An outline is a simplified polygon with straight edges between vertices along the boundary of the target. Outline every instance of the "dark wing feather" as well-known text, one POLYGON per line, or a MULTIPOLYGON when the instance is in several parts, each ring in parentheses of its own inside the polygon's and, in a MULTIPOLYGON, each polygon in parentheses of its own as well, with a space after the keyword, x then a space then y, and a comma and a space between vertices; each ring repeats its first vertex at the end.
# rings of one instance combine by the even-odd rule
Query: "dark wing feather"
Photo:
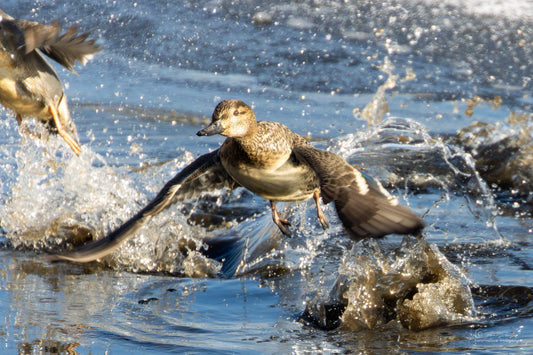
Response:
POLYGON ((308 144, 300 144, 293 149, 294 153, 299 160, 310 165, 319 177, 321 189, 321 195, 325 203, 334 201, 337 212, 340 219, 352 238, 357 239, 368 237, 381 237, 388 234, 395 233, 406 234, 419 232, 423 227, 423 223, 418 216, 408 208, 398 205, 396 200, 389 195, 379 182, 348 164, 343 158, 336 154, 315 148, 308 144))
MULTIPOLYGON (((77 30, 73 25, 64 34, 55 37, 49 41, 44 42, 37 46, 41 51, 49 57, 73 72, 74 72, 73 67, 76 61, 77 61, 85 65, 90 56, 93 54, 101 51, 100 47, 96 44, 94 39, 87 40, 89 34, 85 33, 78 35, 77 30)), ((25 31, 26 44, 28 41, 29 33, 25 31)))
POLYGON ((134 216, 113 232, 104 238, 90 243, 70 253, 48 257, 49 261, 66 260, 78 262, 89 262, 107 255, 117 248, 123 242, 127 240, 156 214, 179 199, 191 197, 215 189, 220 189, 225 187, 234 188, 239 185, 226 173, 218 158, 218 150, 210 153, 203 155, 186 167, 167 183, 152 201, 134 216))
POLYGON ((102 51, 96 43, 94 39, 88 39, 88 34, 86 33, 79 35, 75 26, 70 27, 64 34, 59 35, 61 27, 57 21, 53 21, 51 24, 47 25, 36 22, 19 19, 15 19, 4 12, 0 9, 0 16, 3 25, 7 27, 16 38, 15 42, 18 50, 23 48, 25 55, 37 49, 41 50, 46 55, 74 73, 73 67, 76 61, 85 64, 92 54, 102 51))
POLYGON ((18 19, 15 21, 17 25, 22 31, 24 35, 24 39, 23 48, 25 53, 27 54, 36 49, 46 44, 51 43, 58 38, 59 34, 61 28, 58 21, 54 21, 49 25, 47 25, 35 22, 18 19))
POLYGON ((0 41, 4 51, 7 51, 15 53, 17 52, 19 48, 23 47, 25 43, 24 40, 24 30, 21 26, 20 20, 17 20, 0 10, 0 41))

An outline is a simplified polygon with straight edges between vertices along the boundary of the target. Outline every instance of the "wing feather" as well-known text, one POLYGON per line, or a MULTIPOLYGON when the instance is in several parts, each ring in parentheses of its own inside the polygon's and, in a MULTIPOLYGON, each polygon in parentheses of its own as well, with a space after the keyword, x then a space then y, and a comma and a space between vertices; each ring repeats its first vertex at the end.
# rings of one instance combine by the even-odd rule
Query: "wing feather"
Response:
POLYGON ((416 214, 406 207, 398 205, 397 200, 390 196, 378 181, 348 164, 342 157, 336 154, 315 148, 309 144, 299 144, 293 150, 299 160, 310 165, 319 177, 321 189, 321 196, 325 203, 334 202, 339 218, 350 235, 354 240, 366 237, 380 237, 393 233, 407 234, 416 233, 423 228, 423 223, 416 214))
POLYGON ((135 232, 148 222, 150 218, 180 199, 193 197, 211 190, 225 188, 234 188, 238 185, 227 173, 222 166, 218 157, 218 150, 203 155, 186 167, 167 183, 150 203, 117 229, 104 238, 85 245, 76 250, 65 254, 48 256, 48 260, 52 261, 65 260, 80 262, 87 262, 95 260, 109 254, 120 246, 120 244, 132 237, 135 232))
POLYGON ((48 25, 21 19, 15 19, 4 12, 0 9, 0 22, 10 30, 17 49, 21 49, 26 55, 35 50, 38 49, 52 59, 71 71, 75 72, 73 68, 76 61, 85 65, 93 54, 101 51, 100 46, 96 44, 94 39, 88 39, 88 33, 78 34, 75 26, 71 26, 66 32, 60 35, 61 28, 57 20, 48 25))
MULTIPOLYGON (((76 27, 72 26, 62 35, 53 37, 48 41, 44 42, 37 46, 43 53, 63 66, 73 72, 75 72, 73 68, 76 61, 77 61, 84 65, 91 58, 93 54, 101 51, 100 47, 96 44, 94 39, 88 39, 88 34, 85 33, 78 35, 76 27)), ((26 43, 36 31, 29 32, 25 32, 26 43)), ((26 50, 27 52, 30 47, 27 47, 26 50)))

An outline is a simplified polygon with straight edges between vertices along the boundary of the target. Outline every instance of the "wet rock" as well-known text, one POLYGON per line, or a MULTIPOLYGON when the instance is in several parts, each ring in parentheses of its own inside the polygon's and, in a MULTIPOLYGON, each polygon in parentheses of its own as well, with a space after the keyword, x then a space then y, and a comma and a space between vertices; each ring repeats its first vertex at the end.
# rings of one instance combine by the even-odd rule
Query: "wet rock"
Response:
POLYGON ((527 130, 519 129, 502 133, 503 129, 500 125, 496 125, 477 122, 459 131, 455 140, 457 144, 461 144, 468 151, 472 154, 475 160, 476 168, 484 179, 490 184, 495 184, 504 189, 517 189, 524 194, 528 194, 533 188, 533 140, 527 130))

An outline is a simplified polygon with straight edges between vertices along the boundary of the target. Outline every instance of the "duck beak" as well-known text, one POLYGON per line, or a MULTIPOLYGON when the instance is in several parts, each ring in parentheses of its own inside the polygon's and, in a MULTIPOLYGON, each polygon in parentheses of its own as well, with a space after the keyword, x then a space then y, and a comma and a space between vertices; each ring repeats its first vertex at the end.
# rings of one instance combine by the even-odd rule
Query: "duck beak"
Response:
POLYGON ((209 126, 195 133, 199 136, 209 136, 217 134, 221 134, 224 130, 221 126, 220 121, 215 121, 217 122, 212 122, 209 126))

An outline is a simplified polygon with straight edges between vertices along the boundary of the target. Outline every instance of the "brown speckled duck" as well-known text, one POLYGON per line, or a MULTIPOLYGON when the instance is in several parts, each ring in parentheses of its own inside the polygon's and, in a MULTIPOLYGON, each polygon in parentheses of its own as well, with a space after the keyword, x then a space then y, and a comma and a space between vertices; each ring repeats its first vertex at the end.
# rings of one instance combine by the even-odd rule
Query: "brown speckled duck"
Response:
POLYGON ((273 220, 283 234, 288 235, 289 222, 281 217, 276 209, 276 201, 303 201, 313 198, 316 204, 318 218, 324 228, 329 227, 320 205, 320 196, 324 203, 334 202, 339 217, 346 230, 352 238, 379 237, 393 233, 407 234, 418 233, 423 227, 422 220, 409 209, 398 204, 377 181, 350 165, 339 155, 315 148, 302 137, 280 123, 265 121, 257 121, 253 110, 244 102, 237 100, 227 100, 218 104, 214 111, 211 124, 196 134, 200 136, 219 134, 227 137, 219 149, 201 156, 170 180, 150 203, 124 224, 105 238, 90 243, 68 254, 51 256, 50 260, 67 260, 79 262, 88 262, 102 257, 108 254, 129 238, 152 217, 177 200, 188 198, 213 189, 243 187, 261 197, 270 200, 273 220))
POLYGON ((60 80, 56 72, 42 54, 43 53, 74 73, 73 66, 77 60, 84 65, 93 54, 101 50, 94 40, 87 40, 88 34, 77 35, 76 27, 70 27, 64 34, 60 35, 60 27, 57 22, 47 25, 14 18, 0 10, 0 103, 15 112, 18 123, 22 125, 22 117, 33 117, 47 124, 50 131, 58 133, 68 144, 78 156, 81 151, 81 147, 77 140, 76 128, 70 116, 66 97, 60 80))

